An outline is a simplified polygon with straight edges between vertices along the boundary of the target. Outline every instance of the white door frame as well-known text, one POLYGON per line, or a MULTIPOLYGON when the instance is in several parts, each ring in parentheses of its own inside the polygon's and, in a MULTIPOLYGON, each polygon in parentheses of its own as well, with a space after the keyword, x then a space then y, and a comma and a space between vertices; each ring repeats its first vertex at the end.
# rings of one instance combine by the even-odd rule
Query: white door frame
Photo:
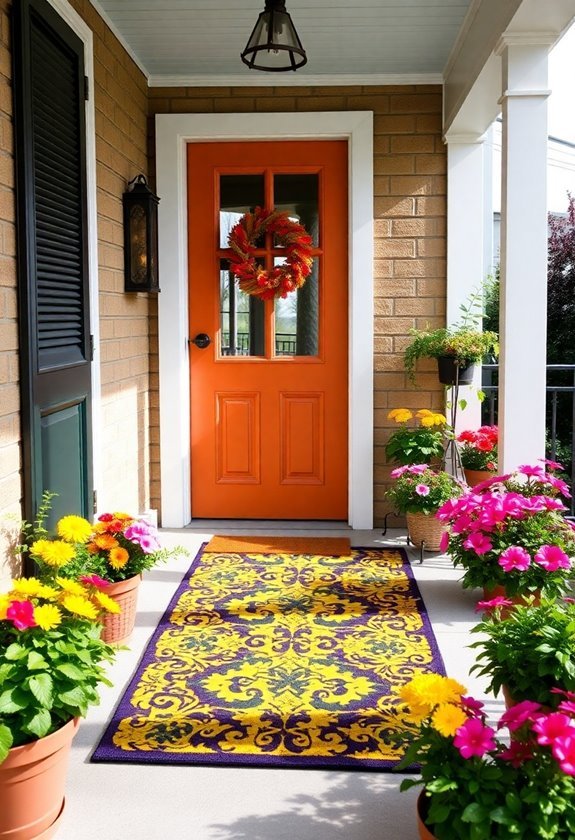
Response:
POLYGON ((187 184, 186 147, 189 142, 302 139, 346 139, 348 143, 349 176, 348 180, 349 270, 349 525, 355 529, 371 529, 373 525, 373 114, 370 110, 349 112, 233 114, 169 114, 156 116, 156 157, 157 191, 161 199, 159 210, 159 261, 161 293, 159 297, 159 362, 162 527, 185 527, 190 521, 191 502, 190 483, 190 402, 188 326, 187 184))

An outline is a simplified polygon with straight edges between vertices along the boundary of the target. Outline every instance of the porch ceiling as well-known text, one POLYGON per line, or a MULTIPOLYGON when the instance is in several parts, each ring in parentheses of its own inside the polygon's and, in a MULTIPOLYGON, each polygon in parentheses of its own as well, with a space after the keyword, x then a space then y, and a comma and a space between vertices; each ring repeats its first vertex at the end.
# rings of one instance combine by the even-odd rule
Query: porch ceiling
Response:
POLYGON ((345 81, 393 81, 394 77, 413 77, 412 81, 439 81, 469 6, 471 0, 312 0, 287 0, 287 6, 308 55, 308 64, 296 73, 265 73, 248 70, 239 58, 265 0, 92 0, 93 5, 101 12, 150 78, 150 84, 174 83, 178 80, 231 84, 260 84, 305 84, 323 77, 345 81))

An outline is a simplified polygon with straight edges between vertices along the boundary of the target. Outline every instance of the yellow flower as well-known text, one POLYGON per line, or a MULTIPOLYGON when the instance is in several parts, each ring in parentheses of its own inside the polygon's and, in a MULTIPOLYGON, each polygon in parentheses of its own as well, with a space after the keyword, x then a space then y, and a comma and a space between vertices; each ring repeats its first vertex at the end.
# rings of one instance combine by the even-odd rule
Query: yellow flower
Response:
POLYGON ((23 578, 17 579, 12 582, 12 592, 21 595, 25 595, 29 597, 36 597, 42 594, 42 590, 44 586, 37 578, 32 577, 30 578, 23 578))
POLYGON ((445 737, 450 737, 455 735, 457 729, 465 723, 468 718, 462 708, 451 703, 446 703, 438 706, 433 713, 431 719, 431 724, 435 730, 445 737))
POLYGON ((69 594, 63 598, 63 605, 68 611, 82 617, 95 620, 98 616, 98 611, 92 602, 82 596, 69 594))
POLYGON ((430 413, 420 418, 421 426, 425 427, 429 427, 445 425, 447 422, 446 418, 443 414, 439 413, 430 413))
POLYGON ((132 516, 126 513, 122 512, 113 512, 113 517, 118 520, 125 522, 133 522, 134 520, 132 516))
POLYGON ((430 409, 426 409, 425 408, 418 410, 416 413, 416 417, 421 419, 423 417, 428 416, 434 413, 430 409))
POLYGON ((419 674, 408 683, 398 689, 398 693, 402 700, 408 705, 412 715, 418 715, 425 716, 431 714, 436 705, 452 702, 458 702, 460 698, 466 691, 465 687, 451 678, 441 676, 437 674, 419 674))
POLYGON ((129 559, 129 554, 127 550, 121 547, 112 548, 109 555, 109 562, 113 569, 120 569, 125 566, 129 559))
POLYGON ((59 536, 65 541, 73 543, 86 543, 92 533, 92 527, 90 523, 82 517, 75 515, 69 515, 60 519, 57 525, 57 531, 59 536))
POLYGON ((7 609, 11 601, 8 595, 4 594, 0 594, 0 620, 6 619, 6 615, 7 609))
POLYGON ((51 541, 46 539, 39 539, 34 542, 30 548, 30 556, 37 557, 43 559, 44 557, 44 552, 51 546, 51 541))
POLYGON ((87 590, 82 586, 75 581, 64 578, 59 577, 56 579, 64 594, 68 595, 68 594, 80 596, 87 596, 87 590))
POLYGON ((62 615, 60 610, 54 604, 46 604, 35 607, 34 612, 34 617, 37 624, 41 629, 46 630, 52 629, 60 624, 62 620, 62 615))
POLYGON ((397 423, 403 423, 413 418, 413 414, 409 409, 403 408, 391 410, 387 415, 388 419, 393 419, 397 423))
POLYGON ((42 559, 48 565, 58 568, 67 565, 75 556, 75 550, 73 546, 61 540, 55 540, 50 542, 43 548, 42 559))
POLYGON ((93 600, 97 601, 100 606, 108 612, 116 614, 121 612, 121 608, 117 601, 116 601, 105 593, 103 592, 95 592, 93 596, 93 600))
POLYGON ((40 589, 37 594, 39 598, 40 597, 50 600, 56 598, 60 594, 58 590, 48 585, 42 585, 40 589))

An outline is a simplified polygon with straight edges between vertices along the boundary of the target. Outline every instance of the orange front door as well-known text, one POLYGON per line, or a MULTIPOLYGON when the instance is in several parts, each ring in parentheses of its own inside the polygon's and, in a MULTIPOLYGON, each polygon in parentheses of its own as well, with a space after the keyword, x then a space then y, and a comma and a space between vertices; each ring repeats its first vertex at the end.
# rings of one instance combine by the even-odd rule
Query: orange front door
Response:
MULTIPOLYGON (((189 303, 190 339, 207 335, 211 342, 205 347, 201 338, 190 344, 192 517, 213 518, 294 519, 347 519, 348 475, 348 369, 347 145, 345 141, 205 143, 188 145, 189 303), (229 270, 228 233, 242 215, 258 206, 286 211, 305 226, 313 241, 313 270, 303 287, 284 298, 264 301, 243 293, 229 270)), ((257 259, 267 270, 283 261, 282 250, 269 234, 258 244, 257 259)))

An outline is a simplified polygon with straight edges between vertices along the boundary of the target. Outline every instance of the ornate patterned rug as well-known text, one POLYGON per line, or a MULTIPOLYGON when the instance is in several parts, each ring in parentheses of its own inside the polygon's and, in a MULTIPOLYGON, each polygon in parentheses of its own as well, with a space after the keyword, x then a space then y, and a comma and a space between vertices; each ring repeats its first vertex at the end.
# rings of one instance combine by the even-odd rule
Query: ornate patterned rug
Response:
POLYGON ((445 673, 424 605, 404 552, 396 549, 352 549, 351 555, 223 553, 206 551, 204 545, 196 557, 159 624, 91 760, 96 762, 205 763, 388 770, 402 757, 392 738, 400 720, 394 690, 420 671, 445 673))

